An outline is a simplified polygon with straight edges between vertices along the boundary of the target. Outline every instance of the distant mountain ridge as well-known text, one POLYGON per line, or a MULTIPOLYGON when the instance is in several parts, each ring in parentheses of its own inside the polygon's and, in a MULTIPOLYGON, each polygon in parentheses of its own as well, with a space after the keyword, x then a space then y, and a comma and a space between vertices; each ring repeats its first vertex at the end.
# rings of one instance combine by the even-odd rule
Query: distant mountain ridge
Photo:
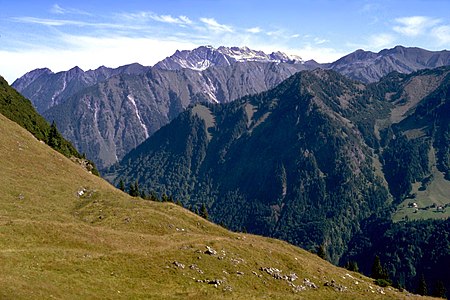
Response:
MULTIPOLYGON (((420 48, 397 46, 391 49, 385 49, 377 53, 362 50, 358 50, 343 57, 332 63, 319 64, 313 60, 305 61, 299 56, 286 54, 279 51, 267 54, 262 51, 253 50, 246 47, 223 47, 201 46, 192 50, 177 51, 172 55, 155 64, 153 68, 168 70, 179 70, 185 68, 202 71, 210 67, 227 67, 237 63, 257 62, 266 63, 286 63, 296 65, 304 65, 299 70, 319 68, 332 69, 350 78, 367 83, 377 81, 382 77, 393 71, 404 73, 410 73, 422 69, 450 65, 450 52, 446 50, 440 51, 430 51, 420 48)), ((69 97, 81 90, 119 74, 126 74, 143 75, 152 67, 145 67, 136 63, 113 69, 102 66, 94 70, 84 71, 77 67, 67 71, 54 73, 47 68, 33 70, 14 81, 12 86, 32 101, 36 108, 41 113, 53 106, 62 102, 69 97)))
POLYGON ((247 47, 226 47, 222 46, 217 49, 211 46, 202 46, 192 50, 177 51, 172 55, 157 63, 154 67, 169 70, 176 70, 184 68, 188 68, 193 70, 202 71, 212 66, 221 67, 226 67, 238 62, 247 62, 282 63, 303 64, 305 63, 300 56, 286 54, 279 51, 268 54, 262 51, 257 51, 250 49, 247 47))
POLYGON ((116 75, 123 74, 143 74, 150 68, 137 64, 132 64, 113 69, 102 66, 94 70, 84 71, 78 67, 65 71, 54 73, 48 68, 38 69, 29 72, 20 78, 13 82, 12 86, 32 101, 38 112, 42 113, 51 107, 65 101, 66 99, 82 90, 116 75))
POLYGON ((429 51, 421 48, 397 46, 391 49, 385 49, 377 53, 369 51, 359 50, 343 57, 327 66, 327 67, 353 79, 361 81, 366 83, 378 81, 382 77, 393 71, 406 74, 423 69, 433 68, 450 65, 450 51, 445 50, 439 51, 429 51))

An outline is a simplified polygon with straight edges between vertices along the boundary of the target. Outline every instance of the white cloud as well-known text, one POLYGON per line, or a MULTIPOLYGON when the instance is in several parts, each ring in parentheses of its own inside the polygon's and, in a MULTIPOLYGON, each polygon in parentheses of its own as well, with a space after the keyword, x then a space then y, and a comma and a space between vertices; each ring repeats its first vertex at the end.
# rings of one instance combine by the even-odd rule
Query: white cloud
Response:
POLYGON ((232 32, 234 31, 232 27, 231 26, 218 23, 214 18, 200 18, 200 21, 207 25, 208 29, 210 30, 218 33, 223 32, 232 32))
POLYGON ((60 26, 71 25, 84 26, 88 24, 88 23, 80 21, 69 20, 59 19, 49 19, 30 17, 17 17, 12 19, 15 21, 15 22, 33 24, 43 25, 48 26, 60 26))
POLYGON ((286 36, 286 34, 284 30, 278 29, 279 30, 275 30, 267 32, 266 34, 271 37, 282 37, 286 36))
POLYGON ((446 25, 442 25, 444 26, 439 26, 432 29, 431 34, 432 36, 438 40, 438 42, 441 46, 446 45, 446 46, 450 46, 450 26, 446 25))
POLYGON ((393 30, 401 34, 412 37, 418 36, 425 33, 427 29, 428 29, 440 23, 440 19, 435 19, 423 16, 413 16, 409 17, 398 18, 394 21, 400 25, 398 25, 393 27, 393 30))
POLYGON ((189 25, 194 23, 186 16, 179 16, 179 19, 184 22, 184 23, 189 25))
POLYGON ((390 46, 394 43, 395 39, 393 35, 386 33, 382 33, 378 34, 369 36, 367 48, 372 49, 380 49, 385 47, 390 46))
POLYGON ((16 17, 11 19, 19 23, 30 24, 34 24, 48 26, 58 27, 67 26, 88 27, 105 29, 136 30, 145 28, 145 27, 127 24, 116 23, 92 23, 83 21, 62 19, 49 19, 30 17, 16 17))
POLYGON ((55 14, 64 14, 65 12, 65 10, 57 4, 54 4, 51 9, 51 12, 55 14))
POLYGON ((262 29, 258 27, 254 27, 246 29, 246 32, 252 33, 256 34, 262 32, 262 29))
POLYGON ((78 9, 70 8, 64 8, 57 4, 55 4, 51 7, 50 11, 51 13, 56 14, 61 14, 59 15, 68 14, 72 14, 85 15, 90 16, 91 14, 87 12, 78 9))
POLYGON ((183 25, 189 25, 193 23, 189 18, 185 16, 173 17, 170 15, 160 15, 152 14, 151 13, 150 18, 156 21, 165 23, 183 25))
POLYGON ((281 50, 289 54, 294 54, 300 56, 302 59, 307 60, 313 59, 317 62, 322 63, 327 63, 335 61, 340 58, 347 54, 347 53, 338 50, 333 48, 327 47, 317 47, 309 45, 296 49, 289 49, 281 50))
POLYGON ((180 25, 182 26, 191 25, 194 23, 191 19, 186 16, 182 15, 175 17, 171 15, 159 15, 152 12, 142 11, 135 13, 124 13, 118 14, 119 18, 134 23, 139 23, 141 24, 147 21, 151 20, 163 23, 180 25))
POLYGON ((145 30, 149 27, 132 23, 131 24, 119 23, 100 23, 80 21, 76 20, 56 19, 49 19, 30 17, 16 17, 11 19, 15 22, 27 24, 33 24, 47 26, 55 27, 70 26, 85 27, 89 27, 97 29, 104 29, 127 30, 145 30))
POLYGON ((377 34, 374 34, 369 36, 364 40, 360 43, 346 43, 345 47, 353 49, 357 48, 358 49, 363 49, 373 51, 377 51, 390 47, 394 46, 396 43, 396 36, 392 34, 388 33, 381 33, 377 34))
POLYGON ((317 37, 314 38, 314 43, 319 45, 322 44, 329 42, 327 39, 324 39, 317 37))
POLYGON ((377 3, 367 3, 363 5, 360 11, 364 13, 372 13, 380 8, 380 5, 377 3))

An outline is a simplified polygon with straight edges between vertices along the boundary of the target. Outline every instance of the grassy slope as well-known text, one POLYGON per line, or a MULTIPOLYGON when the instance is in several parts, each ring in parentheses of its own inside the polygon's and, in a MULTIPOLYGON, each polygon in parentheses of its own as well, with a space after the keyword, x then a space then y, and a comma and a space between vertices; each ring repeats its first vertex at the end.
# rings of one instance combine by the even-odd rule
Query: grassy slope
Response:
POLYGON ((447 207, 443 210, 438 211, 436 208, 430 208, 431 205, 435 204, 438 206, 444 206, 450 203, 450 182, 444 178, 444 174, 437 169, 436 164, 435 149, 431 147, 429 158, 431 165, 431 174, 433 175, 433 179, 430 185, 424 190, 420 190, 421 183, 417 182, 413 184, 411 193, 416 195, 416 198, 412 199, 406 199, 397 206, 397 210, 393 217, 394 222, 405 220, 405 216, 411 221, 417 220, 436 219, 440 219, 445 220, 450 217, 450 208, 447 207), (408 207, 409 203, 416 203, 419 208, 408 207))
POLYGON ((0 299, 88 298, 92 299, 131 298, 169 298, 216 299, 227 297, 237 299, 283 298, 308 299, 361 299, 370 297, 376 299, 414 299, 401 292, 384 289, 385 295, 378 292, 370 280, 356 273, 350 273, 354 278, 348 277, 348 271, 336 267, 305 251, 281 241, 244 234, 232 233, 212 224, 173 204, 152 202, 134 199, 114 188, 100 178, 89 174, 80 167, 38 141, 29 133, 0 114, 0 172, 1 176, 0 203, 0 299), (260 267, 274 267, 282 270, 286 274, 294 271, 299 277, 294 283, 300 285, 304 278, 308 278, 319 286, 317 290, 310 289, 294 294, 286 281, 278 280, 259 270, 260 267), (333 280, 349 288, 344 292, 337 292, 332 288, 324 286, 324 282, 333 280), (226 279, 224 283, 217 288, 209 284, 197 282, 193 279, 226 279), (224 249, 224 259, 202 253, 209 244, 222 255, 224 249), (77 191, 83 188, 88 190, 87 196, 77 197, 77 191), (185 269, 176 268, 172 263, 176 260, 186 265, 185 269), (188 268, 195 263, 204 273, 188 268), (232 287, 232 292, 222 290, 227 286, 232 287), (238 276, 237 271, 245 273, 238 276), (262 276, 253 275, 252 271, 262 276))

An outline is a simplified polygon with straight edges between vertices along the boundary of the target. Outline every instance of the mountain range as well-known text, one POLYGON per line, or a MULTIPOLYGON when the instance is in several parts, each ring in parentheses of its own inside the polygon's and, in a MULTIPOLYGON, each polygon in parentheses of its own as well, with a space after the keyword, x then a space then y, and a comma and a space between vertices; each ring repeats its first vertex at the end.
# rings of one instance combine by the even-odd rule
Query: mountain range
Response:
POLYGON ((304 61, 300 58, 279 52, 268 54, 247 48, 203 46, 190 51, 179 51, 150 68, 135 64, 113 69, 103 67, 85 72, 76 67, 66 72, 54 73, 47 69, 40 69, 29 72, 11 85, 32 101, 34 105, 50 122, 55 121, 62 134, 74 143, 77 148, 91 158, 101 168, 107 167, 121 159, 124 155, 137 146, 162 126, 168 123, 191 104, 199 102, 226 103, 247 95, 261 92, 274 87, 285 79, 299 71, 320 68, 335 70, 351 78, 365 82, 373 82, 392 71, 407 72, 449 64, 450 56, 448 51, 433 52, 416 48, 397 47, 377 53, 359 50, 331 64, 319 64, 313 61, 304 61))
POLYGON ((237 62, 259 62, 268 63, 272 62, 279 63, 304 64, 311 66, 319 66, 319 64, 312 60, 305 62, 298 56, 285 54, 279 51, 267 54, 262 51, 257 51, 250 49, 247 47, 226 47, 222 46, 217 49, 211 46, 202 46, 192 50, 177 51, 172 55, 157 63, 154 67, 169 70, 176 70, 186 68, 199 71, 203 71, 212 66, 221 67, 231 66, 233 64, 237 62))
POLYGON ((421 48, 397 46, 391 49, 386 49, 376 53, 370 51, 358 50, 350 54, 343 57, 335 62, 325 66, 342 74, 351 78, 365 83, 376 82, 382 77, 393 71, 406 74, 423 69, 427 69, 450 65, 450 51, 445 50, 439 51, 429 51, 421 48))

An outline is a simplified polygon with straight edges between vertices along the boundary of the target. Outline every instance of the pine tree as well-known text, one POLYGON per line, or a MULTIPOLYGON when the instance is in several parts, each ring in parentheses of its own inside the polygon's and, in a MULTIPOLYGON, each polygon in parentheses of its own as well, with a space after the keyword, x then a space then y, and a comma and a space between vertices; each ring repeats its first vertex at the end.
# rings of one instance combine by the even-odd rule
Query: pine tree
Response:
POLYGON ((378 255, 376 255, 372 266, 371 277, 375 279, 385 279, 385 273, 381 264, 381 263, 380 259, 378 255))
POLYGON ((129 189, 129 195, 133 197, 138 197, 140 195, 139 188, 137 180, 136 179, 135 183, 131 183, 129 189))
POLYGON ((208 213, 205 203, 202 204, 202 205, 199 213, 201 217, 205 218, 203 219, 208 219, 208 213))
POLYGON ((129 190, 128 192, 130 196, 133 196, 135 193, 135 188, 134 183, 130 183, 129 190))
POLYGON ((442 298, 446 298, 446 290, 444 285, 442 281, 441 280, 437 280, 434 288, 433 295, 435 297, 442 298))
POLYGON ((151 201, 160 201, 160 198, 159 200, 158 196, 155 191, 152 190, 150 193, 150 196, 149 197, 151 201))
POLYGON ((422 295, 428 295, 427 286, 424 275, 422 274, 419 280, 418 285, 416 292, 417 294, 422 295))
POLYGON ((322 244, 318 247, 317 251, 317 255, 321 258, 325 260, 327 260, 327 256, 326 249, 324 244, 322 244))
POLYGON ((48 135, 48 142, 47 144, 51 147, 55 149, 59 149, 60 143, 60 135, 57 129, 57 127, 55 121, 53 121, 50 127, 50 129, 48 135))
POLYGON ((125 185, 123 180, 121 179, 119 183, 118 187, 121 191, 125 191, 125 185))
POLYGON ((346 265, 345 266, 346 269, 350 271, 357 272, 359 272, 359 268, 357 262, 355 261, 348 261, 346 265))

